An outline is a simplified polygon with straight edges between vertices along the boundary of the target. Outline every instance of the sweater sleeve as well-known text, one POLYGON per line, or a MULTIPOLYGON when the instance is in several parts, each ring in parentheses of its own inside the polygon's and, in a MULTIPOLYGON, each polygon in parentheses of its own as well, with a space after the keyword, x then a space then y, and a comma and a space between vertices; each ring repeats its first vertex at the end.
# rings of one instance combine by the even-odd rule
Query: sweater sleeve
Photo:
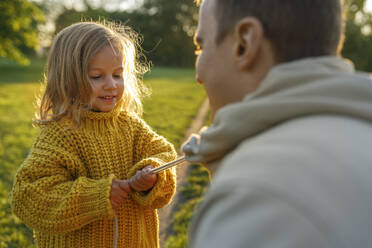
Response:
POLYGON ((56 126, 51 128, 47 127, 43 129, 33 146, 28 156, 19 169, 16 174, 15 180, 12 191, 12 206, 14 214, 18 216, 25 224, 34 229, 43 232, 56 234, 69 232, 80 228, 96 220, 106 217, 113 217, 113 212, 109 200, 112 179, 114 175, 98 180, 88 178, 86 169, 74 150, 73 146, 61 129, 56 126))
MULTIPOLYGON (((135 163, 129 172, 129 177, 133 176, 137 171, 147 166, 151 165, 154 167, 158 167, 177 158, 177 155, 173 146, 163 137, 158 135, 142 120, 138 118, 133 118, 134 138, 134 159, 135 163)), ((140 192, 135 192, 133 195, 135 200, 140 204, 146 207, 157 209, 160 208, 169 203, 175 192, 176 186, 176 170, 172 168, 157 174, 158 178, 156 183, 152 189, 148 193, 140 192)))

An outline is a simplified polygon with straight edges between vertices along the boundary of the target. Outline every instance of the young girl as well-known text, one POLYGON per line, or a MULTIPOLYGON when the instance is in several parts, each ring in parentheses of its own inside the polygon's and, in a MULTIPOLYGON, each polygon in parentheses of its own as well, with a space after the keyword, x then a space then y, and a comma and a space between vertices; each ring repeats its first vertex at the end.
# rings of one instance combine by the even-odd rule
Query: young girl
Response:
POLYGON ((141 109, 141 85, 137 77, 141 72, 140 68, 144 68, 137 60, 135 35, 130 29, 114 25, 110 26, 91 22, 83 22, 67 27, 58 34, 53 42, 48 60, 46 75, 46 88, 40 104, 40 112, 36 123, 42 128, 28 156, 17 172, 12 193, 12 205, 14 213, 27 225, 34 230, 35 241, 38 247, 118 247, 149 248, 158 247, 158 221, 156 209, 161 208, 170 201, 175 191, 175 174, 173 169, 162 172, 156 176, 148 173, 149 168, 159 166, 176 158, 175 149, 164 138, 154 133, 146 123, 137 116, 141 109))

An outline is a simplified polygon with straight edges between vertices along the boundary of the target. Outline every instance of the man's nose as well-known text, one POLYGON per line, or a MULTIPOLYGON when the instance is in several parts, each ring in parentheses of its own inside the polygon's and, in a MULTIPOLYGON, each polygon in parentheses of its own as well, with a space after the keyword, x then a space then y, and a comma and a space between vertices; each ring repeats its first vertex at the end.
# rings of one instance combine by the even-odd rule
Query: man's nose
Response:
POLYGON ((196 81, 200 84, 202 84, 202 82, 198 75, 196 75, 196 81))

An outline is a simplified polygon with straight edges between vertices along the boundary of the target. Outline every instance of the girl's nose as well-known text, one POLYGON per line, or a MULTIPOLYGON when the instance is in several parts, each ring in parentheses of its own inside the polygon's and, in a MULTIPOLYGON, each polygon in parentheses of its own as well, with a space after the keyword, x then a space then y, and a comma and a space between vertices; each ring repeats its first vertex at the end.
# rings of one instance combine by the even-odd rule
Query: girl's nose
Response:
POLYGON ((104 88, 107 89, 115 89, 117 86, 116 82, 112 76, 110 76, 106 81, 104 88))

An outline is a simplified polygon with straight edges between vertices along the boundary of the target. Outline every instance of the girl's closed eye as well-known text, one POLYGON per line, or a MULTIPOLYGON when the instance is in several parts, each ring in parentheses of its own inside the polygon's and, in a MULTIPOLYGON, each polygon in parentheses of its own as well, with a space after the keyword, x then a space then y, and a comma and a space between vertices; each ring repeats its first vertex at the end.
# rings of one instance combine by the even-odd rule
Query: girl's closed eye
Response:
POLYGON ((122 73, 118 74, 114 74, 113 77, 119 79, 120 79, 124 76, 123 75, 122 73))
POLYGON ((117 79, 119 79, 123 78, 123 68, 121 67, 119 68, 118 68, 114 71, 113 72, 113 77, 117 79))
POLYGON ((93 75, 89 77, 92 79, 97 79, 101 78, 101 75, 93 75))

